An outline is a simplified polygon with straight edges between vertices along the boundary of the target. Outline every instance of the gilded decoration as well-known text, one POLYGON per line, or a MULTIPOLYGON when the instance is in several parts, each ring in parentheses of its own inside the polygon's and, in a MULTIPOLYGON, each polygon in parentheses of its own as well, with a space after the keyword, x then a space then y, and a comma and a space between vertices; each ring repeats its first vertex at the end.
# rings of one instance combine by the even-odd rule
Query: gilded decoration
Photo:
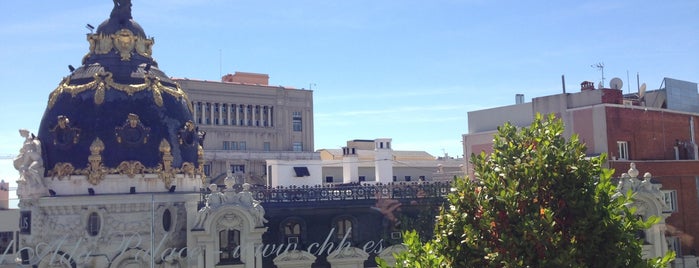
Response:
POLYGON ((146 171, 147 171, 146 167, 141 163, 138 161, 122 161, 117 168, 117 172, 120 174, 128 176, 130 178, 134 178, 136 174, 140 174, 144 176, 146 171))
POLYGON ((195 138, 197 134, 194 124, 194 122, 190 120, 188 120, 185 124, 183 128, 178 131, 178 140, 180 145, 194 146, 195 144, 195 138))
POLYGON ((61 180, 66 177, 70 178, 70 176, 75 170, 74 166, 70 163, 62 163, 60 162, 55 164, 53 169, 48 172, 48 175, 52 177, 52 179, 57 179, 61 180))
POLYGON ((123 125, 115 128, 115 133, 116 139, 118 143, 123 143, 129 145, 147 144, 148 138, 150 134, 150 128, 143 125, 138 115, 131 113, 129 113, 123 125))
POLYGON ((91 184, 96 185, 100 183, 108 172, 108 169, 104 166, 102 162, 102 158, 101 154, 105 147, 104 143, 98 138, 96 138, 89 147, 91 154, 88 158, 89 162, 85 171, 82 172, 87 172, 88 180, 91 184))
POLYGON ((79 128, 71 127, 69 117, 60 114, 57 118, 56 126, 52 129, 50 131, 53 137, 53 144, 57 147, 63 149, 68 149, 74 144, 78 143, 81 130, 79 128))
POLYGON ((126 29, 122 29, 113 35, 114 44, 115 48, 119 51, 122 61, 129 61, 131 58, 131 53, 134 49, 136 45, 136 36, 130 30, 126 29))
POLYGON ((176 174, 177 170, 172 168, 172 162, 174 158, 171 153, 171 147, 169 143, 166 139, 163 139, 160 144, 159 149, 162 154, 162 161, 161 166, 159 171, 158 169, 158 176, 163 182, 166 189, 170 188, 172 180, 176 174))
POLYGON ((163 85, 158 77, 147 75, 144 78, 144 83, 140 84, 124 84, 116 83, 113 79, 113 74, 110 72, 100 72, 93 75, 93 80, 84 84, 78 85, 70 85, 70 77, 66 77, 53 92, 49 96, 48 108, 52 108, 55 104, 59 96, 64 93, 69 93, 74 98, 80 93, 89 90, 96 90, 94 100, 95 104, 99 105, 103 103, 105 91, 109 88, 123 92, 131 96, 135 93, 145 90, 152 90, 155 102, 158 106, 162 107, 163 103, 162 96, 162 91, 179 99, 185 99, 191 112, 193 109, 185 93, 178 85, 174 88, 163 85))
POLYGON ((153 38, 150 39, 134 35, 130 30, 124 28, 113 34, 96 33, 96 34, 87 34, 87 40, 89 43, 89 51, 83 58, 83 63, 85 63, 88 57, 94 54, 106 54, 115 49, 118 51, 122 61, 130 61, 133 51, 142 56, 147 58, 152 59, 152 49, 154 42, 153 38))
POLYGON ((202 184, 205 184, 206 182, 206 177, 204 171, 204 161, 205 163, 204 156, 204 151, 202 146, 201 143, 198 147, 197 153, 198 159, 198 172, 201 178, 202 184))

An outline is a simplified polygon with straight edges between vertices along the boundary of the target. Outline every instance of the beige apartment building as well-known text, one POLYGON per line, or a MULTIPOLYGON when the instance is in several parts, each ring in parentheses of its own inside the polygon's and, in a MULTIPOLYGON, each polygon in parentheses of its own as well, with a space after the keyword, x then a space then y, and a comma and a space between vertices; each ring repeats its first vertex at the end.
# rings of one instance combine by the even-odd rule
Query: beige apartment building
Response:
POLYGON ((222 82, 185 79, 174 79, 188 95, 192 106, 195 123, 201 133, 205 133, 203 145, 205 162, 204 171, 211 181, 223 180, 228 171, 233 173, 239 183, 266 184, 266 160, 306 160, 319 159, 318 153, 314 153, 313 97, 311 90, 269 85, 269 76, 265 74, 236 72, 222 77, 222 82))

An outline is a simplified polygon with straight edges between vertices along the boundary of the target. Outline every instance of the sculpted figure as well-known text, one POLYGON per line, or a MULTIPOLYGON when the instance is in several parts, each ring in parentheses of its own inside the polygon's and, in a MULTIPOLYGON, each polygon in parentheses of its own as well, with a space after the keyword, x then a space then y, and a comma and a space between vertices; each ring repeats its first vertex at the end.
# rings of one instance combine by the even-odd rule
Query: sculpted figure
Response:
POLYGON ((21 136, 25 138, 23 145, 13 163, 16 170, 18 170, 20 174, 20 181, 28 182, 33 186, 45 187, 43 181, 43 174, 44 172, 43 161, 41 157, 41 145, 38 139, 26 129, 20 129, 19 132, 21 136))
POLYGON ((235 179, 233 176, 232 172, 230 170, 226 173, 228 174, 226 178, 224 180, 224 184, 226 185, 225 196, 225 202, 228 203, 233 203, 238 201, 238 195, 233 188, 235 184, 235 179))
POLYGON ((237 194, 239 203, 243 206, 249 208, 253 212, 256 217, 257 223, 258 226, 262 226, 268 222, 264 217, 265 213, 264 208, 261 206, 259 201, 254 199, 250 190, 250 183, 243 183, 243 190, 237 194))
POLYGON ((205 206, 198 211, 196 220, 193 229, 203 229, 203 225, 208 215, 211 211, 219 206, 224 203, 225 196, 220 191, 219 193, 217 184, 210 184, 208 188, 212 192, 205 197, 205 206))
POLYGON ((132 5, 130 0, 113 0, 114 4, 114 7, 110 16, 111 17, 116 17, 120 19, 127 20, 133 19, 132 18, 131 11, 131 7, 132 5))

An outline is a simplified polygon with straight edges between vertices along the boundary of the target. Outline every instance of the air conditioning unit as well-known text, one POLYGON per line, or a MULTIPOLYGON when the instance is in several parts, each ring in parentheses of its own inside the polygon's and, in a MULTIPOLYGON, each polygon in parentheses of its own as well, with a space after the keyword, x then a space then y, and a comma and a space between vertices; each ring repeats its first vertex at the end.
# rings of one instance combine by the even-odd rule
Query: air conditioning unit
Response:
POLYGON ((288 237, 287 240, 287 244, 298 244, 299 242, 299 237, 288 237))

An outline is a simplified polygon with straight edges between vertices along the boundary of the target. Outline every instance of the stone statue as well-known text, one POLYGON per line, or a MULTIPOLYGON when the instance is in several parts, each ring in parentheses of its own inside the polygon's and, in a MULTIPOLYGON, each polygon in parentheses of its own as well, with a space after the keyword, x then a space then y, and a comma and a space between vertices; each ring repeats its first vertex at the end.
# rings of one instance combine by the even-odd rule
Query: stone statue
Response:
POLYGON ((20 174, 19 182, 26 183, 33 187, 45 187, 43 180, 44 169, 41 154, 41 142, 31 133, 25 129, 20 129, 19 132, 21 136, 25 138, 23 145, 13 163, 16 170, 18 170, 20 174))
POLYGON ((254 199, 250 190, 251 185, 248 183, 243 183, 243 190, 237 194, 237 199, 240 205, 247 208, 251 210, 256 217, 257 226, 262 226, 268 222, 264 217, 265 213, 264 208, 261 206, 259 201, 254 199))
POLYGON ((203 229, 203 225, 209 213, 214 209, 215 209, 224 203, 225 198, 224 194, 218 191, 218 186, 215 184, 210 184, 208 188, 211 192, 210 194, 206 195, 205 200, 205 206, 201 208, 198 212, 194 227, 192 228, 199 230, 203 229))
POLYGON ((238 194, 236 193, 234 188, 233 188, 236 182, 235 178, 234 178, 232 173, 230 170, 227 172, 227 176, 224 180, 224 184, 226 185, 226 189, 224 194, 226 203, 229 203, 236 202, 238 198, 238 194))
POLYGON ((114 7, 110 15, 111 18, 117 18, 121 20, 125 20, 127 21, 131 19, 132 19, 131 11, 131 7, 132 5, 130 0, 113 0, 114 4, 114 7))

